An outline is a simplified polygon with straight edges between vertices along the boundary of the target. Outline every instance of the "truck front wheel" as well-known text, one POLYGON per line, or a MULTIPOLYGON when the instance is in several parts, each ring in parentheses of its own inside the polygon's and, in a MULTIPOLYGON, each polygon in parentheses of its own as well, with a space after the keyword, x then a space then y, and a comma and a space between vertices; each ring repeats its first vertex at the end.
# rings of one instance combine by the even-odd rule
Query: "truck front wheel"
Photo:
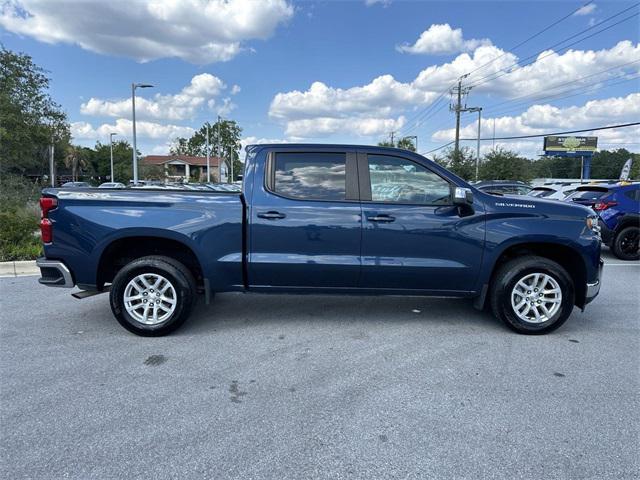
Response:
POLYGON ((494 315, 516 332, 524 334, 544 334, 554 330, 562 325, 572 312, 574 304, 574 287, 572 279, 565 269, 557 263, 544 257, 532 256, 525 256, 510 261, 501 266, 495 274, 491 289, 491 305, 494 315))
POLYGON ((196 284, 192 274, 183 264, 171 258, 160 256, 147 256, 132 261, 121 269, 114 278, 110 291, 110 303, 113 314, 122 326, 135 334, 143 336, 161 336, 172 332, 184 323, 190 314, 196 295, 196 284))

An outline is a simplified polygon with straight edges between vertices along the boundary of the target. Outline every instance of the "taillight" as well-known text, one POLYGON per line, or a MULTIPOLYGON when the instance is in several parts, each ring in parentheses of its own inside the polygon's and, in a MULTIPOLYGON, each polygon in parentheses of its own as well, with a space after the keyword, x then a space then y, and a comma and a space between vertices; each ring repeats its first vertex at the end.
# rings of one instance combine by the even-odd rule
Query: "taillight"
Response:
POLYGON ((43 197, 41 198, 40 199, 40 205, 42 212, 42 218, 47 218, 48 216, 49 211, 56 208, 57 206, 57 198, 43 197))
POLYGON ((57 198, 43 197, 40 200, 40 205, 42 213, 40 224, 41 238, 44 243, 51 243, 53 240, 53 229, 52 231, 53 224, 48 217, 49 212, 57 207, 57 198))
POLYGON ((53 241, 52 222, 47 218, 43 218, 40 222, 40 228, 42 241, 45 243, 50 243, 53 241))
POLYGON ((594 210, 600 212, 617 205, 617 202, 613 201, 605 201, 601 202, 597 202, 593 207, 594 210))

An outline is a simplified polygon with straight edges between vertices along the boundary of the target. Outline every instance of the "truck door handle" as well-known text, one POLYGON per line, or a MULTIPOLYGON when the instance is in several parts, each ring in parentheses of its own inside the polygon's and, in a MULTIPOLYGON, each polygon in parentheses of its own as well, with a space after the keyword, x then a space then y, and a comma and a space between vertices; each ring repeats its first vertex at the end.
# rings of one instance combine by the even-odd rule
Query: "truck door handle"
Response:
POLYGON ((383 214, 382 215, 370 216, 367 217, 367 220, 373 222, 377 222, 388 223, 393 222, 395 221, 395 217, 389 215, 383 214))
POLYGON ((270 212, 259 213, 256 215, 260 218, 272 220, 279 219, 283 219, 287 216, 285 214, 275 211, 268 211, 270 212))

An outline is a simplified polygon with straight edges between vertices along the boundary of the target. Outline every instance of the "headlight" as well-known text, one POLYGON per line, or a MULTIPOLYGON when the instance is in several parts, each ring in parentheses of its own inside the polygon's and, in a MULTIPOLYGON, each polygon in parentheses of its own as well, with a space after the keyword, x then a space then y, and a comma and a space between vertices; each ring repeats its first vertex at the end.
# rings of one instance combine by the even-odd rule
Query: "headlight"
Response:
POLYGON ((587 228, 588 228, 593 231, 597 234, 600 235, 601 228, 598 223, 598 216, 596 215, 589 215, 585 220, 587 228))

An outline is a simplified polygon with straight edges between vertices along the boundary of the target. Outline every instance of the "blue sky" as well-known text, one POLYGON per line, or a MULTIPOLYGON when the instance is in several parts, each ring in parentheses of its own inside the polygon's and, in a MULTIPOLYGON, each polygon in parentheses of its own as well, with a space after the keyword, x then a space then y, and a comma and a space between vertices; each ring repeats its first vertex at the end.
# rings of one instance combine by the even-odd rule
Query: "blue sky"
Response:
MULTIPOLYGON (((540 133, 622 123, 640 119, 640 56, 638 15, 633 2, 595 1, 513 52, 509 49, 587 2, 561 1, 462 2, 354 1, 293 2, 285 0, 212 0, 156 1, 153 7, 141 1, 90 2, 14 0, 1 6, 0 39, 6 48, 26 52, 51 73, 53 96, 67 111, 76 142, 87 145, 106 140, 111 130, 130 140, 130 82, 152 82, 157 88, 139 91, 138 125, 138 144, 143 153, 166 153, 174 136, 185 135, 219 113, 240 123, 246 141, 289 141, 375 143, 386 138, 391 130, 419 137, 420 152, 449 142, 455 119, 446 106, 448 95, 440 95, 459 75, 490 63, 470 76, 467 84, 480 83, 469 93, 468 104, 485 108, 483 130, 492 133, 495 118, 496 136, 540 133), (579 40, 568 52, 563 43, 537 60, 522 60, 628 8, 625 12, 570 41, 579 40), (586 36, 622 20, 620 24, 581 41, 586 36)), ((600 132, 602 148, 621 146, 638 151, 639 128, 600 132)), ((530 156, 539 152, 541 140, 502 143, 530 156)), ((462 117, 463 136, 475 136, 475 114, 462 117)))

